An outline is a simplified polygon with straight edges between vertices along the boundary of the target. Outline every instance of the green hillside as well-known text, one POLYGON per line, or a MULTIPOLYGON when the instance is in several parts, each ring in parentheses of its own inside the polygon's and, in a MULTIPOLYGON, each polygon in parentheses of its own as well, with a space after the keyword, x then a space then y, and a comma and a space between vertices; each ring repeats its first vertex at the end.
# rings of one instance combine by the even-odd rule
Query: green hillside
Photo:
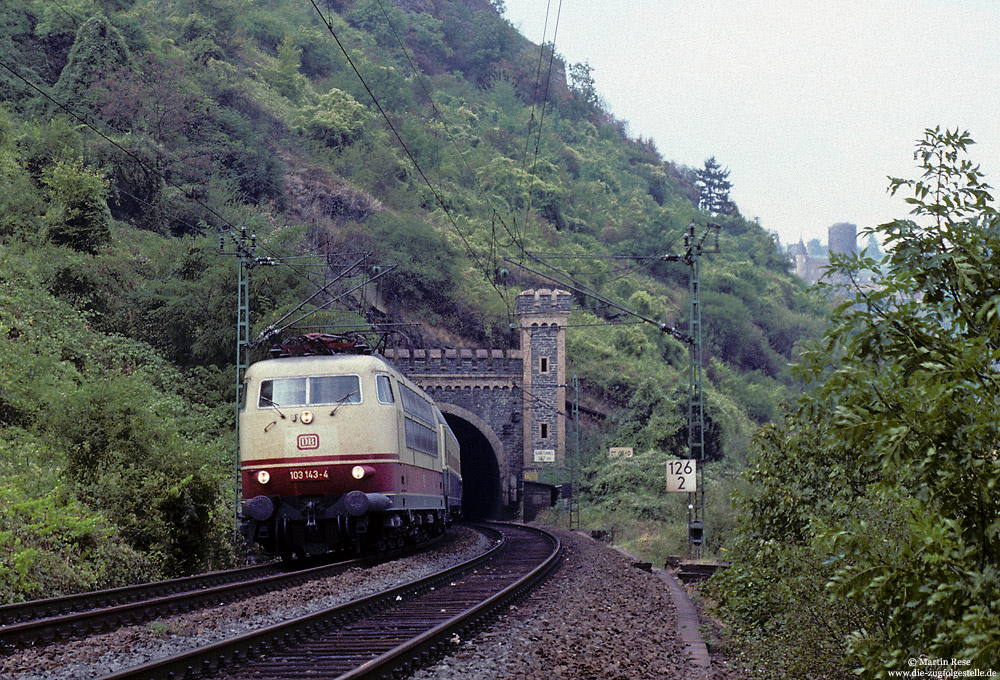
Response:
MULTIPOLYGON (((29 0, 3 7, 0 34, 0 329, 0 417, 3 478, 0 482, 0 593, 8 600, 208 569, 232 559, 232 446, 237 259, 219 254, 220 234, 230 250, 233 230, 244 227, 257 235, 258 254, 282 263, 252 270, 250 307, 253 337, 315 293, 324 276, 307 262, 350 262, 371 250, 365 270, 384 275, 309 320, 314 324, 401 322, 416 346, 512 347, 513 298, 524 288, 554 285, 518 265, 544 269, 541 257, 618 304, 668 324, 687 327, 688 271, 684 264, 575 255, 657 255, 680 251, 687 225, 721 224, 720 253, 704 258, 702 276, 708 454, 719 461, 710 476, 713 552, 726 540, 730 514, 725 500, 755 427, 775 419, 798 388, 785 370, 802 340, 821 334, 827 305, 792 275, 771 234, 738 213, 710 216, 699 209, 695 169, 677 166, 604 109, 585 65, 571 65, 520 36, 491 3, 477 0, 327 0, 318 4, 296 0, 29 0), (122 547, 102 555, 95 547, 111 542, 122 547)), ((626 524, 644 551, 677 551, 684 543, 677 507, 662 495, 662 460, 686 452, 687 347, 649 324, 607 325, 633 319, 579 292, 567 340, 572 373, 579 375, 587 408, 612 416, 587 428, 581 468, 588 521, 626 524), (635 445, 642 464, 628 472, 605 462, 606 445, 635 445)), ((327 289, 341 295, 360 282, 346 278, 327 289)))

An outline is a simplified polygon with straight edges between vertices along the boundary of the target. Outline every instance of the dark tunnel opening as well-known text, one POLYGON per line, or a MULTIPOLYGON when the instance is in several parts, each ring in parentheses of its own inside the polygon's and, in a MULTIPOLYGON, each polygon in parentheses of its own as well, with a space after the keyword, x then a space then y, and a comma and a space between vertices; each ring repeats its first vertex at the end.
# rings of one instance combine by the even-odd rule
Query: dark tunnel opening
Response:
POLYGON ((474 426, 461 418, 450 414, 443 414, 458 440, 461 448, 461 461, 463 481, 463 515, 466 520, 500 519, 502 515, 502 505, 500 475, 496 453, 485 435, 474 426))

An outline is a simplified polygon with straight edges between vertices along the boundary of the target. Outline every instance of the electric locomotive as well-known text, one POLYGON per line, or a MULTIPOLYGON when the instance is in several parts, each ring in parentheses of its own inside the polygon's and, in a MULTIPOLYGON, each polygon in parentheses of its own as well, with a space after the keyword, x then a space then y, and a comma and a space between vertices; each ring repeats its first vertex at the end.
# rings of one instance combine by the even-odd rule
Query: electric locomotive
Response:
POLYGON ((324 334, 312 334, 285 343, 271 353, 280 357, 257 362, 246 369, 239 421, 240 466, 243 490, 242 531, 250 544, 257 543, 265 553, 280 555, 284 560, 343 549, 361 553, 417 542, 442 532, 461 512, 462 484, 459 443, 433 400, 380 356, 353 352, 354 343, 324 334))

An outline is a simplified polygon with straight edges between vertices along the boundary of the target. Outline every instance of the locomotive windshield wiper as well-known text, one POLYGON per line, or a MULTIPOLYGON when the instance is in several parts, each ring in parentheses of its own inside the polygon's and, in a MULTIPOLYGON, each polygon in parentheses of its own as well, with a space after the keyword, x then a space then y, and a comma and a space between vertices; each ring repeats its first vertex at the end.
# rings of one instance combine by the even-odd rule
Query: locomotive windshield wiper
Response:
POLYGON ((269 398, 265 396, 261 395, 259 400, 266 402, 273 408, 277 411, 279 415, 282 419, 286 419, 286 416, 282 413, 278 407, 278 404, 269 398))
POLYGON ((344 403, 349 399, 357 394, 356 390, 346 394, 336 401, 333 409, 329 415, 334 416, 340 405, 344 403))

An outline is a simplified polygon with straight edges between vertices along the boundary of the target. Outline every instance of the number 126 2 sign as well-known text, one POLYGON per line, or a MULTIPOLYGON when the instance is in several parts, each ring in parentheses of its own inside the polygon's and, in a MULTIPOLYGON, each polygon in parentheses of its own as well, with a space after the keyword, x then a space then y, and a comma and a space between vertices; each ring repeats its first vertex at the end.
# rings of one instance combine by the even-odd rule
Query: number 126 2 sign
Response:
POLYGON ((696 492, 696 460, 692 459, 685 459, 683 460, 671 460, 667 461, 667 492, 696 492))

